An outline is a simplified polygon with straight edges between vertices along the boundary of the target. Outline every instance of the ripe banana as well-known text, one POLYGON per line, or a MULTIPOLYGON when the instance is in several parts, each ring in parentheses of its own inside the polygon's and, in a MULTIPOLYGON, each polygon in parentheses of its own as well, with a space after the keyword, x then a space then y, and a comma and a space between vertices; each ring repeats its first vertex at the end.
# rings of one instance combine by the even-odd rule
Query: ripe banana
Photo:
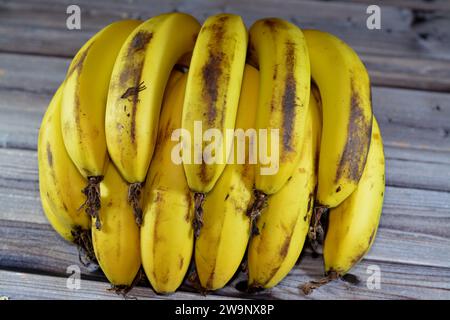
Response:
POLYGON ((249 33, 249 58, 251 63, 259 67, 260 73, 259 110, 257 114, 256 125, 258 130, 264 129, 268 131, 267 145, 272 157, 276 157, 277 163, 273 164, 272 172, 262 172, 267 170, 266 165, 258 161, 255 177, 255 201, 249 213, 253 219, 258 215, 266 200, 266 196, 278 192, 292 175, 298 166, 299 160, 301 156, 300 149, 303 143, 307 113, 309 105, 310 79, 310 71, 308 51, 302 31, 296 26, 284 20, 274 18, 260 19, 251 26, 249 33), (274 137, 270 134, 273 129, 279 130, 274 137))
POLYGON ((112 73, 106 111, 106 135, 107 147, 111 158, 119 170, 121 174, 130 185, 129 192, 129 202, 133 206, 136 217, 136 221, 140 226, 142 217, 142 209, 138 206, 140 195, 140 189, 145 178, 151 161, 156 141, 160 111, 165 87, 169 77, 170 72, 177 61, 193 49, 200 26, 196 19, 189 15, 181 13, 172 13, 156 16, 144 22, 130 34, 120 51, 112 73))
POLYGON ((128 184, 123 179, 118 171, 112 163, 108 163, 104 178, 100 184, 101 194, 101 208, 99 214, 102 224, 102 229, 92 228, 92 239, 95 255, 100 266, 107 278, 115 289, 119 291, 127 291, 131 286, 140 268, 141 263, 140 250, 140 242, 139 227, 136 225, 132 208, 128 205, 127 198, 127 194, 128 184))
MULTIPOLYGON (((131 20, 125 20, 110 24, 95 35, 81 48, 74 58, 67 73, 63 92, 61 118, 62 132, 65 146, 69 155, 82 175, 88 179, 88 184, 83 191, 86 195, 85 208, 86 212, 92 216, 97 217, 100 204, 98 183, 102 180, 104 168, 108 158, 107 154, 105 134, 105 112, 107 95, 112 69, 117 55, 122 44, 130 32, 139 25, 141 21, 131 20)), ((100 221, 96 219, 96 228, 102 227, 100 221)))
POLYGON ((220 14, 208 18, 203 25, 197 39, 194 49, 189 70, 182 119, 182 128, 186 130, 194 140, 184 152, 190 151, 190 163, 183 162, 188 185, 195 194, 195 235, 198 236, 201 228, 202 203, 204 199, 204 195, 212 189, 225 167, 231 147, 232 139, 221 139, 215 136, 210 137, 211 145, 215 147, 215 155, 211 151, 211 156, 205 155, 206 149, 210 144, 204 141, 202 136, 196 136, 196 128, 200 123, 202 131, 213 129, 215 133, 222 134, 222 138, 226 136, 226 129, 234 129, 246 56, 247 44, 247 32, 241 17, 230 14, 220 14))
POLYGON ((63 84, 57 91, 51 101, 45 114, 39 131, 38 144, 38 155, 39 185, 41 200, 44 212, 47 218, 53 227, 64 239, 77 244, 87 252, 91 252, 89 242, 90 224, 91 222, 89 216, 79 209, 81 203, 83 203, 83 196, 80 191, 85 185, 86 181, 80 174, 68 155, 64 146, 61 129, 61 101, 63 88, 63 84))
POLYGON ((321 132, 321 124, 320 107, 313 94, 311 94, 306 122, 306 129, 303 142, 299 149, 301 156, 299 164, 289 180, 278 192, 268 198, 267 205, 263 210, 257 222, 257 226, 260 231, 259 235, 254 235, 250 241, 248 252, 249 288, 271 288, 280 282, 291 270, 301 253, 308 230, 314 202, 314 194, 317 181, 317 161, 319 157, 319 151, 321 132))
POLYGON ((341 40, 331 34, 315 30, 305 30, 304 33, 308 46, 311 65, 311 75, 321 94, 323 107, 323 131, 319 164, 318 188, 316 202, 320 208, 336 207, 354 191, 363 172, 369 148, 372 128, 372 116, 370 82, 366 69, 355 52, 341 40))
MULTIPOLYGON (((245 252, 250 234, 250 219, 246 216, 247 209, 252 198, 252 191, 254 179, 254 165, 250 164, 248 155, 244 164, 238 164, 239 145, 235 140, 233 157, 234 161, 228 164, 213 189, 206 196, 203 208, 203 226, 200 234, 196 241, 195 250, 195 260, 197 273, 201 286, 207 290, 216 290, 226 285, 239 267, 245 252)), ((248 129, 254 130, 257 108, 259 84, 259 75, 258 70, 246 64, 243 78, 235 129, 241 130, 244 140, 248 129)), ((250 151, 250 147, 254 142, 250 134, 249 140, 245 145, 245 152, 250 151)))
POLYGON ((375 238, 381 215, 385 188, 385 161, 381 134, 375 116, 373 118, 371 143, 364 170, 356 190, 336 208, 330 208, 328 226, 323 248, 323 252, 326 277, 318 281, 310 282, 303 287, 303 291, 308 294, 314 289, 346 274, 354 265, 360 261, 369 250, 375 238))
POLYGON ((172 150, 178 142, 171 140, 172 131, 181 127, 181 117, 187 78, 187 73, 177 80, 178 72, 171 76, 170 82, 175 82, 170 86, 168 85, 164 98, 159 124, 158 141, 150 167, 146 182, 144 198, 144 217, 141 229, 141 251, 142 263, 146 274, 154 290, 159 293, 167 293, 174 292, 181 284, 190 264, 194 243, 192 222, 193 218, 193 202, 192 195, 187 184, 182 164, 175 164, 171 158, 172 150))

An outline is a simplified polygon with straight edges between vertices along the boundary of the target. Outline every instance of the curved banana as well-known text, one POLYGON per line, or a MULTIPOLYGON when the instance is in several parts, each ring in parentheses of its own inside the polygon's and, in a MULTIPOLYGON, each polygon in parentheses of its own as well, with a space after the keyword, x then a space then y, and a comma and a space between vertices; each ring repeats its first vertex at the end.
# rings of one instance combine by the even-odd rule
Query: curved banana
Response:
POLYGON ((303 291, 308 294, 314 289, 346 274, 354 265, 360 261, 369 250, 375 238, 381 215, 385 189, 385 161, 381 134, 375 117, 373 117, 371 144, 367 158, 366 165, 356 190, 336 208, 330 209, 327 231, 323 248, 323 253, 326 277, 317 282, 310 282, 303 287, 303 291))
POLYGON ((85 247, 80 240, 90 229, 90 218, 86 213, 79 209, 84 200, 80 191, 85 185, 86 181, 80 174, 67 153, 63 141, 61 129, 61 101, 63 88, 63 84, 57 91, 51 101, 45 114, 40 127, 38 141, 38 163, 40 196, 45 215, 53 227, 64 239, 78 244, 82 247, 85 247))
POLYGON ((142 263, 146 274, 155 292, 164 293, 174 292, 181 284, 190 264, 194 243, 192 222, 193 218, 193 202, 192 195, 187 184, 182 165, 174 163, 171 157, 172 151, 178 142, 171 140, 172 132, 181 127, 181 117, 187 78, 186 74, 176 81, 177 74, 173 74, 168 82, 176 82, 166 90, 159 123, 158 141, 150 167, 146 182, 144 198, 144 217, 141 229, 141 251, 142 263))
MULTIPOLYGON (((105 112, 107 96, 111 74, 116 57, 123 43, 132 30, 139 25, 141 21, 131 20, 125 20, 113 23, 103 29, 86 42, 74 58, 67 73, 63 92, 61 118, 62 132, 65 146, 70 157, 82 175, 88 179, 88 184, 83 191, 86 195, 85 208, 86 212, 92 216, 97 217, 100 204, 98 183, 102 180, 104 168, 107 161, 107 154, 105 132, 105 112)), ((100 222, 97 218, 96 223, 97 228, 102 227, 100 222)))
POLYGON ((300 150, 305 132, 305 126, 309 104, 310 88, 310 71, 308 51, 302 31, 296 26, 286 21, 275 18, 260 19, 251 26, 249 33, 249 58, 251 63, 259 67, 260 73, 259 109, 257 115, 256 126, 258 130, 266 129, 268 134, 266 153, 271 153, 272 162, 268 164, 262 164, 260 159, 256 168, 255 181, 255 195, 256 199, 250 214, 254 218, 258 215, 268 196, 279 191, 293 174, 297 167, 301 156, 300 150))
POLYGON ((369 148, 372 126, 372 115, 370 81, 366 69, 355 52, 341 40, 331 34, 315 30, 305 30, 304 33, 308 46, 311 65, 311 75, 320 92, 323 106, 323 133, 321 143, 317 197, 316 201, 319 207, 336 207, 355 190, 364 168, 369 148))
POLYGON ((136 225, 132 208, 128 205, 127 196, 128 184, 123 179, 118 171, 111 162, 107 166, 104 178, 100 184, 101 194, 101 208, 99 214, 102 224, 102 229, 92 228, 92 239, 95 255, 100 266, 109 281, 116 290, 122 290, 126 292, 132 285, 140 268, 141 263, 140 250, 140 240, 139 227, 136 225))
POLYGON ((204 199, 204 195, 212 189, 225 167, 231 147, 232 139, 226 140, 226 130, 234 128, 239 100, 240 91, 246 57, 247 43, 247 31, 241 17, 229 14, 219 14, 208 18, 203 25, 197 39, 194 49, 189 70, 185 97, 183 109, 182 126, 190 135, 189 140, 193 140, 186 149, 183 157, 190 158, 188 163, 184 161, 184 169, 189 187, 195 194, 196 217, 194 222, 195 226, 195 235, 198 236, 201 225, 201 207, 204 199), (206 135, 211 133, 210 142, 203 141, 203 131, 206 135), (210 146, 215 148, 215 154, 211 151, 209 157, 206 153, 210 146), (200 127, 201 132, 195 129, 200 127), (225 139, 220 139, 219 134, 225 139))
POLYGON ((136 217, 136 221, 140 226, 142 211, 138 205, 141 185, 145 179, 153 154, 157 136, 159 115, 165 87, 172 69, 177 61, 188 52, 192 51, 200 26, 196 19, 189 15, 181 13, 171 13, 157 16, 145 21, 128 37, 119 54, 112 73, 106 112, 106 138, 109 154, 121 174, 130 185, 129 194, 129 202, 133 206, 136 217))
MULTIPOLYGON (((238 163, 239 153, 243 151, 239 148, 249 132, 249 140, 253 139, 249 130, 254 130, 257 108, 259 84, 259 74, 257 70, 246 64, 243 78, 235 129, 242 131, 242 141, 234 144, 234 159, 233 163, 228 164, 214 187, 206 196, 203 208, 203 226, 195 245, 195 259, 197 274, 203 288, 207 290, 216 290, 225 286, 239 267, 245 252, 250 234, 250 219, 246 216, 247 209, 252 198, 252 191, 254 179, 254 165, 250 164, 248 155, 244 164, 238 163)), ((245 152, 250 151, 250 145, 256 141, 248 141, 245 145, 245 152)))
POLYGON ((316 164, 319 157, 319 151, 321 132, 321 117, 318 102, 311 93, 307 118, 306 130, 303 142, 300 148, 301 154, 300 161, 292 176, 284 186, 276 193, 267 199, 267 207, 263 209, 256 225, 260 231, 259 235, 254 235, 250 241, 248 253, 249 288, 270 288, 278 284, 290 271, 299 257, 307 235, 314 202, 314 195, 317 179, 317 169, 316 164))

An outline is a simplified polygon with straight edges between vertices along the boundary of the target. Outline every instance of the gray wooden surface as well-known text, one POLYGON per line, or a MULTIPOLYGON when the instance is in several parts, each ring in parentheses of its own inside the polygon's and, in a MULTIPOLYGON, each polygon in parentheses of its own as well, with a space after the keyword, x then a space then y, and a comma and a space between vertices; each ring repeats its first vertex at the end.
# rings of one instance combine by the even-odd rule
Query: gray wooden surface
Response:
MULTIPOLYGON (((84 0, 72 1, 2 0, 0 6, 0 295, 15 299, 111 299, 122 298, 106 290, 109 286, 100 271, 82 267, 81 290, 66 289, 67 266, 79 263, 76 248, 58 237, 44 217, 39 201, 36 148, 37 136, 42 116, 53 93, 63 78, 70 59, 83 42, 102 27, 114 20, 130 17, 146 18, 162 12, 176 10, 191 13, 201 20, 211 14, 224 11, 241 14, 248 26, 257 18, 275 16, 285 18, 304 28, 320 28, 340 36, 360 54, 370 73, 373 85, 373 104, 384 138, 387 163, 387 187, 380 228, 372 250, 351 272, 362 280, 358 286, 339 281, 327 285, 306 298, 297 287, 307 281, 318 278, 323 274, 322 259, 312 257, 310 250, 305 250, 298 264, 275 289, 251 295, 238 290, 246 276, 241 273, 225 288, 207 296, 207 298, 284 299, 450 299, 450 1, 394 0, 381 2, 382 16, 382 30, 370 31, 365 27, 366 7, 374 1, 365 0, 315 1, 276 0, 224 1, 193 0, 187 1, 92 1, 84 0), (82 31, 70 31, 65 28, 66 6, 75 2, 82 8, 82 31), (367 289, 367 267, 375 264, 381 269, 381 289, 367 289)), ((130 296, 145 299, 204 299, 186 282, 177 294, 166 296, 155 295, 144 281, 130 292, 130 296)))

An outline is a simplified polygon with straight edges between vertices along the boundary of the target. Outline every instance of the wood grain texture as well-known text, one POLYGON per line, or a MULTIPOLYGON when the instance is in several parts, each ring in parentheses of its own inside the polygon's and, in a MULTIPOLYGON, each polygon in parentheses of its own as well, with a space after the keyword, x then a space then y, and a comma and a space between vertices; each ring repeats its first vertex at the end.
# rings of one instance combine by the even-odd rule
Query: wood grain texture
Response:
POLYGON ((163 12, 172 11, 189 12, 201 20, 212 14, 225 11, 241 15, 249 27, 256 19, 274 15, 289 20, 303 28, 316 28, 336 34, 351 45, 361 56, 373 76, 374 84, 444 91, 450 91, 450 14, 444 11, 423 13, 412 7, 383 6, 382 30, 369 30, 366 26, 366 12, 367 4, 317 1, 284 1, 282 6, 273 0, 225 1, 192 0, 188 1, 153 1, 151 6, 145 1, 134 1, 130 4, 119 1, 89 1, 83 0, 78 2, 83 12, 82 29, 75 31, 66 30, 65 23, 67 16, 64 12, 71 1, 43 1, 37 2, 26 0, 20 2, 2 0, 0 4, 0 51, 71 57, 84 42, 98 30, 113 21, 126 18, 147 18, 163 12))
MULTIPOLYGON (((147 300, 151 299, 164 300, 171 299, 180 300, 190 300, 205 299, 204 296, 195 293, 183 292, 180 291, 170 295, 159 295, 154 293, 150 288, 140 287, 136 287, 125 297, 108 290, 110 286, 105 282, 83 279, 83 274, 82 276, 79 289, 67 289, 67 277, 58 277, 0 270, 0 277, 2 280, 0 283, 0 294, 12 300, 34 299, 47 300, 61 299, 66 300, 115 300, 132 299, 147 300)), ((218 295, 209 295, 206 299, 218 299, 225 300, 230 298, 218 295)))
MULTIPOLYGON (((429 267, 405 266, 392 263, 387 263, 364 260, 352 270, 352 274, 356 275, 360 281, 359 285, 349 284, 340 280, 318 289, 307 297, 300 291, 300 287, 308 281, 316 280, 322 277, 322 258, 313 258, 308 254, 304 254, 300 262, 282 282, 273 289, 254 294, 249 294, 241 290, 245 287, 246 276, 242 272, 237 276, 224 288, 212 294, 204 296, 200 295, 191 287, 183 285, 183 290, 168 296, 155 295, 150 287, 136 286, 129 294, 129 298, 144 299, 207 299, 239 298, 252 299, 283 299, 288 300, 311 299, 420 299, 424 297, 431 299, 450 299, 450 293, 450 270, 441 268, 429 267), (369 268, 379 268, 381 277, 379 289, 369 289, 367 285, 370 275, 369 268)), ((0 284, 0 292, 11 299, 123 299, 108 290, 109 286, 106 282, 99 280, 86 279, 86 273, 82 272, 81 290, 70 290, 66 288, 67 278, 67 273, 56 276, 38 275, 34 274, 9 271, 0 271, 0 276, 3 280, 0 284)))

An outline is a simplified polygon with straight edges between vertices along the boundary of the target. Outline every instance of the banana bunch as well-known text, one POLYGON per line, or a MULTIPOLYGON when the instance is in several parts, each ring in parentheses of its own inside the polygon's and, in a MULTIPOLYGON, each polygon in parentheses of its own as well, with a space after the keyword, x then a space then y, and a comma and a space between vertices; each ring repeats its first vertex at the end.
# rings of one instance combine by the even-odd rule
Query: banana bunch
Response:
POLYGON ((182 285, 190 266, 194 267, 198 286, 204 291, 219 290, 230 281, 245 261, 249 290, 274 287, 289 273, 298 259, 308 238, 314 250, 322 243, 326 277, 302 286, 305 293, 346 274, 368 251, 373 243, 381 215, 384 192, 384 156, 380 130, 372 113, 369 76, 362 62, 352 49, 333 35, 315 30, 301 30, 293 24, 278 18, 259 19, 247 30, 240 16, 221 13, 210 17, 202 25, 192 16, 182 13, 166 13, 143 21, 127 20, 111 23, 84 44, 71 63, 64 81, 53 97, 42 121, 38 141, 39 185, 43 210, 53 228, 65 239, 78 245, 90 260, 96 260, 116 292, 126 293, 137 283, 143 270, 154 290, 159 293, 172 293, 182 285), (327 231, 321 227, 327 218, 327 231))

